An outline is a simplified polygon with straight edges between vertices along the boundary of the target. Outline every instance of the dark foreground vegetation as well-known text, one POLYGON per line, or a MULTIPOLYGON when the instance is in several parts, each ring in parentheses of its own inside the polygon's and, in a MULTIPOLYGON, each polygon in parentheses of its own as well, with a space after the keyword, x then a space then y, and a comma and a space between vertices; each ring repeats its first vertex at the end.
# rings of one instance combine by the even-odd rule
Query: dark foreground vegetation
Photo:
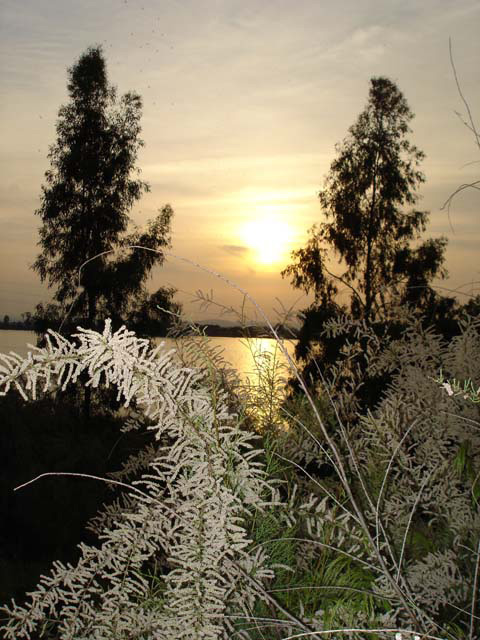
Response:
MULTIPOLYGON (((399 338, 390 353, 387 340, 378 342, 372 333, 368 339, 371 349, 340 354, 332 370, 340 381, 350 375, 350 385, 316 384, 284 400, 284 377, 274 368, 264 372, 260 389, 243 395, 205 340, 200 357, 208 371, 206 382, 218 415, 207 426, 196 457, 180 455, 186 480, 194 471, 222 419, 218 383, 228 392, 228 411, 235 415, 238 429, 262 434, 257 446, 271 482, 281 480, 280 503, 262 512, 254 509, 241 520, 253 548, 265 547, 267 565, 275 569, 250 607, 250 622, 235 622, 236 631, 251 629, 246 637, 256 640, 266 637, 251 623, 269 620, 272 640, 303 630, 342 628, 378 629, 368 636, 379 640, 390 636, 380 629, 397 628, 451 640, 478 639, 475 548, 478 525, 480 442, 472 425, 480 423, 479 406, 466 397, 450 398, 433 378, 443 365, 445 374, 461 379, 463 368, 478 380, 480 328, 478 319, 448 344, 437 334, 423 331, 421 325, 399 338), (357 411, 362 383, 354 364, 366 359, 365 379, 373 380, 378 369, 387 366, 394 378, 383 389, 370 387, 377 400, 357 411), (288 432, 277 429, 286 419, 288 432), (274 600, 265 600, 262 594, 271 594, 274 600)), ((76 545, 81 541, 98 549, 100 540, 83 529, 103 502, 111 503, 116 494, 92 478, 46 477, 13 493, 12 489, 44 472, 65 471, 103 476, 120 468, 131 453, 140 460, 146 445, 153 443, 144 427, 120 435, 119 430, 132 415, 117 416, 118 404, 109 391, 92 393, 92 414, 87 422, 82 415, 82 386, 77 384, 63 394, 27 404, 12 392, 2 399, 2 520, 10 523, 2 533, 2 597, 24 602, 26 592, 38 582, 40 572, 49 575, 53 558, 74 564, 83 557, 76 545)), ((173 567, 160 547, 137 569, 126 565, 123 579, 132 587, 138 569, 152 589, 138 613, 153 606, 161 620, 165 576, 173 567)), ((54 640, 65 619, 60 607, 47 627, 38 626, 26 636, 31 640, 54 640)), ((185 538, 206 554, 221 537, 202 547, 211 527, 222 527, 217 511, 206 529, 204 523, 185 538)), ((206 505, 212 493, 202 494, 203 465, 194 491, 183 498, 206 505)), ((109 574, 99 567, 95 589, 105 588, 121 574, 109 574)), ((130 556, 128 527, 110 522, 110 527, 124 526, 117 550, 130 556)), ((202 613, 195 606, 186 618, 178 617, 180 628, 191 628, 193 612, 200 618, 202 613)), ((164 456, 176 446, 194 446, 181 438, 171 439, 164 456)), ((192 563, 192 581, 201 579, 208 595, 208 572, 197 575, 192 563)), ((154 638, 152 634, 131 635, 115 632, 112 638, 154 638)), ((174 391, 183 399, 178 374, 173 373, 174 391)), ((110 347, 99 337, 99 353, 108 354, 110 347)), ((201 404, 192 418, 197 430, 200 426, 201 404)), ((223 455, 232 444, 225 440, 217 452, 223 455)), ((138 602, 133 597, 129 626, 133 620, 138 602)), ((117 586, 110 592, 108 608, 118 592, 117 586)), ((86 596, 80 586, 79 612, 86 596)), ((133 404, 133 416, 137 421, 139 405, 133 404)), ((151 526, 145 512, 142 526, 151 526)), ((158 441, 153 456, 161 456, 158 441)))
POLYGON ((0 398, 0 520, 0 603, 4 603, 13 598, 22 602, 26 593, 36 585, 40 575, 48 571, 53 559, 75 563, 80 555, 77 546, 80 542, 95 543, 95 536, 84 528, 89 520, 96 514, 104 502, 110 502, 115 496, 115 491, 104 483, 91 479, 71 477, 46 477, 18 491, 13 489, 43 473, 60 472, 82 473, 103 477, 109 472, 118 470, 126 459, 148 443, 150 434, 136 432, 121 434, 119 429, 124 420, 114 415, 115 403, 110 393, 96 395, 94 412, 87 422, 81 411, 82 390, 78 387, 67 393, 49 394, 35 402, 26 402, 18 395, 13 393, 0 398))

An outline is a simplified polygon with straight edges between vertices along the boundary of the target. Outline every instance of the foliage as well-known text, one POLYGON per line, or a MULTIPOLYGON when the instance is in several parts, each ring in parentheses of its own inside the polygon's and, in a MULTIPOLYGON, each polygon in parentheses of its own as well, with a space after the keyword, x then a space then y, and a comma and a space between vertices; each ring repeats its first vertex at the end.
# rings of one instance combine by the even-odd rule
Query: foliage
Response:
POLYGON ((85 525, 111 496, 106 484, 95 481, 60 477, 47 478, 25 491, 14 492, 15 487, 45 472, 66 471, 104 476, 107 472, 117 470, 131 452, 143 448, 152 437, 148 431, 118 434, 124 419, 105 411, 105 403, 101 407, 93 406, 94 426, 86 425, 79 413, 75 398, 66 393, 45 394, 35 402, 26 402, 16 393, 0 398, 0 495, 0 522, 9 524, 0 528, 0 603, 5 603, 12 597, 19 600, 37 584, 39 575, 48 572, 53 558, 66 562, 76 562, 78 558, 77 544, 82 541, 91 545, 97 538, 85 531, 85 525))
POLYGON ((155 455, 141 481, 127 487, 133 509, 119 513, 113 527, 102 532, 100 549, 80 544, 81 557, 76 568, 57 563, 51 577, 43 577, 28 607, 2 608, 12 616, 4 631, 6 639, 26 637, 62 603, 57 630, 63 637, 134 637, 155 633, 155 637, 219 637, 224 622, 231 629, 227 613, 249 612, 257 596, 256 583, 273 574, 264 568, 265 556, 263 552, 251 555, 244 550, 249 542, 241 526, 242 514, 252 508, 263 509, 276 494, 273 484, 263 477, 262 465, 250 463, 253 436, 239 431, 219 392, 214 403, 202 385, 202 372, 175 366, 170 353, 161 346, 151 352, 147 341, 139 339, 123 328, 113 334, 108 321, 102 335, 85 329, 77 335, 79 346, 51 332, 45 349, 38 349, 24 361, 20 357, 5 356, 1 383, 5 393, 13 385, 25 397, 35 398, 40 383, 48 387, 52 382, 62 388, 88 370, 88 385, 97 386, 103 378, 107 385, 115 384, 127 407, 135 399, 153 425, 158 443, 155 455), (143 605, 149 599, 150 585, 141 574, 142 566, 160 552, 165 554, 171 570, 165 577, 165 605, 160 613, 143 605), (175 447, 164 446, 164 435, 175 437, 175 447))
MULTIPOLYGON (((455 299, 441 298, 428 284, 435 276, 446 277, 447 273, 442 267, 447 238, 429 239, 413 249, 408 244, 426 229, 427 212, 414 209, 404 213, 402 207, 415 205, 418 200, 417 188, 425 179, 418 166, 425 155, 406 139, 413 114, 398 87, 388 77, 371 78, 368 103, 341 145, 336 146, 338 156, 332 163, 319 197, 323 215, 332 221, 313 226, 306 246, 292 253, 293 262, 282 273, 283 277, 290 276, 293 286, 315 294, 314 302, 304 313, 304 326, 300 334, 297 355, 308 361, 311 350, 315 344, 323 355, 322 364, 333 364, 343 343, 330 343, 319 335, 324 322, 346 311, 346 307, 335 302, 339 282, 346 286, 350 294, 350 312, 353 318, 363 318, 368 324, 386 317, 391 305, 406 305, 424 309, 426 324, 443 323, 445 331, 455 331, 455 325, 445 320, 452 311, 455 299), (341 277, 332 274, 325 265, 328 244, 348 267, 341 277)), ((312 369, 307 372, 317 378, 312 369)))
POLYGON ((196 367, 179 365, 162 345, 153 353, 145 342, 123 328, 113 334, 108 323, 103 334, 81 329, 76 345, 51 331, 48 346, 25 359, 4 356, 1 383, 5 392, 11 385, 31 398, 44 382, 64 386, 87 370, 90 385, 113 384, 132 411, 121 430, 145 429, 155 434, 155 442, 130 458, 109 480, 126 491, 92 520, 88 528, 99 536, 100 547, 81 545, 78 566, 55 565, 50 577, 44 576, 28 604, 2 607, 7 617, 3 630, 5 638, 31 637, 35 628, 40 638, 265 638, 286 638, 301 632, 315 638, 315 633, 350 627, 349 636, 387 638, 392 636, 386 629, 433 638, 477 638, 476 582, 480 528, 477 483, 480 464, 480 441, 473 425, 478 423, 478 404, 449 394, 435 380, 439 370, 458 380, 463 370, 470 380, 478 380, 480 319, 464 316, 461 334, 448 345, 416 317, 399 337, 385 345, 365 323, 347 316, 331 322, 325 329, 338 334, 350 327, 369 338, 366 354, 370 376, 386 369, 394 374, 379 406, 353 419, 354 400, 347 401, 359 386, 354 360, 366 355, 354 349, 347 360, 339 360, 329 380, 324 379, 314 399, 307 393, 305 406, 284 405, 288 431, 268 428, 260 438, 249 433, 248 410, 239 396, 225 394, 234 378, 222 372, 220 354, 211 351, 206 337, 187 338, 179 363, 196 360, 196 367), (305 473, 309 459, 330 466, 335 473, 305 473), (352 373, 352 388, 335 384, 347 361, 352 373), (261 440, 262 448, 251 449, 254 437, 261 440))
MULTIPOLYGON (((57 142, 50 147, 51 169, 46 172, 46 186, 42 186, 42 206, 35 212, 42 220, 39 244, 42 250, 33 266, 43 281, 57 288, 53 299, 60 304, 38 305, 35 316, 35 331, 42 332, 49 328, 62 326, 68 311, 71 331, 79 321, 92 329, 109 315, 117 328, 132 313, 132 306, 145 304, 146 291, 143 283, 154 265, 163 263, 164 255, 157 250, 170 246, 170 230, 173 211, 167 204, 142 233, 138 230, 127 233, 129 221, 128 212, 144 191, 149 191, 149 185, 138 179, 131 179, 139 149, 144 143, 139 139, 142 102, 140 96, 132 92, 125 93, 117 105, 116 89, 108 84, 105 60, 100 46, 89 48, 68 71, 70 103, 61 107, 57 124, 57 142), (130 253, 124 248, 141 243, 147 250, 130 253), (51 325, 52 319, 61 321, 51 325)), ((170 290, 158 290, 164 302, 170 302, 170 290)))
MULTIPOLYGON (((391 582, 385 570, 374 580, 373 590, 391 603, 382 620, 387 626, 408 625, 411 615, 398 600, 392 584, 400 585, 409 603, 415 603, 415 613, 425 624, 438 625, 438 633, 451 633, 458 638, 473 634, 477 624, 475 598, 479 558, 477 546, 480 533, 478 477, 480 462, 479 414, 472 397, 460 392, 463 401, 451 407, 446 394, 442 396, 433 376, 442 366, 453 375, 466 370, 471 378, 479 380, 480 320, 465 315, 461 322, 462 332, 448 345, 431 330, 423 330, 421 319, 417 318, 399 340, 391 340, 388 346, 376 352, 370 348, 366 354, 370 376, 385 369, 395 373, 378 406, 353 420, 352 413, 340 408, 354 405, 351 389, 335 387, 334 375, 322 385, 322 393, 331 397, 339 413, 341 443, 337 445, 349 461, 347 474, 355 497, 361 502, 363 515, 378 549, 382 551, 395 581, 391 582)), ((332 460, 331 449, 321 442, 314 446, 293 422, 294 439, 289 441, 285 454, 298 462, 307 452, 320 463, 332 460)), ((360 322, 345 318, 327 327, 332 331, 343 332, 348 323, 361 328, 360 322)), ((333 490, 322 481, 324 495, 333 490)), ((442 384, 447 394, 451 389, 449 382, 442 384)), ((346 365, 339 360, 338 368, 346 365)))

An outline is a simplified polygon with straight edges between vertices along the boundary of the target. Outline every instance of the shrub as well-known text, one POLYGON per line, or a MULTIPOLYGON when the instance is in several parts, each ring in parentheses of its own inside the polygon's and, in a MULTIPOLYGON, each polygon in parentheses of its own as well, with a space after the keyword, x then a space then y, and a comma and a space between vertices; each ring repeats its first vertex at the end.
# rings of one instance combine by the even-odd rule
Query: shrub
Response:
MULTIPOLYGON (((447 383, 437 379, 439 368, 451 378, 480 378, 480 320, 465 316, 462 334, 447 344, 413 318, 400 339, 382 342, 373 333, 366 352, 346 351, 314 398, 299 377, 305 400, 282 406, 275 400, 273 408, 288 422, 288 431, 269 428, 260 436, 250 431, 248 409, 230 382, 213 367, 181 366, 162 345, 155 349, 124 328, 113 334, 108 321, 102 334, 80 329, 75 344, 50 331, 47 347, 22 358, 4 356, 0 376, 3 393, 14 387, 26 398, 35 398, 40 384, 65 386, 86 371, 89 386, 114 385, 130 414, 121 430, 146 429, 155 434, 155 440, 106 481, 124 489, 123 495, 89 523, 99 537, 99 546, 80 545, 81 558, 75 567, 56 562, 50 576, 43 576, 27 604, 0 607, 7 618, 2 629, 6 640, 31 637, 88 639, 261 638, 266 628, 269 638, 319 637, 345 629, 350 637, 391 637, 393 632, 432 638, 477 638, 477 599, 480 526, 477 489, 479 464, 478 407, 470 398, 449 397, 447 383), (362 381, 355 379, 355 359, 368 357, 368 376, 386 372, 394 379, 384 392, 381 402, 363 415, 355 415, 355 393, 362 381), (348 366, 352 383, 349 389, 339 388, 334 380, 348 366), (316 475, 303 469, 312 460, 335 471, 316 475)), ((354 324, 350 317, 332 321, 326 330, 339 331, 354 324)), ((367 328, 357 325, 358 332, 368 339, 367 328)), ((270 410, 268 425, 279 423, 270 410)), ((211 365, 207 340, 204 357, 211 365)))

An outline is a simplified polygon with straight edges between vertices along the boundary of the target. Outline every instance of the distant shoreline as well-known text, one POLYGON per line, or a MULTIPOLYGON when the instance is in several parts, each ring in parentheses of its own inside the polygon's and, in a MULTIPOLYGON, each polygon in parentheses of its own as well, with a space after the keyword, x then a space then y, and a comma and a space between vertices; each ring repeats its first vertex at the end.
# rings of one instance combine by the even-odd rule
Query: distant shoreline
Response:
MULTIPOLYGON (((197 324, 196 327, 209 337, 229 337, 242 338, 246 337, 259 338, 272 338, 272 332, 267 326, 252 326, 245 328, 238 326, 227 327, 213 324, 205 324, 207 325, 197 324)), ((297 330, 291 327, 281 327, 276 330, 280 338, 297 338, 298 332, 297 330)))

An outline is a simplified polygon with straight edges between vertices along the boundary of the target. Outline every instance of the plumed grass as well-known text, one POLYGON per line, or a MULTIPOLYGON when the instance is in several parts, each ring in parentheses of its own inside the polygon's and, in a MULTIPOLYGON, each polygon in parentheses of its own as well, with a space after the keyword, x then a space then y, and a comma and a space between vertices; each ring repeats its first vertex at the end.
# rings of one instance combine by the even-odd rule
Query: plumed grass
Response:
MULTIPOLYGON (((357 323, 357 334, 367 338, 367 350, 346 350, 321 384, 309 388, 292 361, 288 374, 295 376, 303 393, 286 399, 281 393, 287 373, 266 363, 273 375, 259 372, 260 388, 244 389, 234 372, 227 370, 207 339, 181 339, 177 353, 150 344, 123 328, 114 333, 108 321, 102 334, 82 329, 70 341, 51 331, 46 348, 33 351, 25 358, 4 356, 0 365, 0 388, 3 394, 15 389, 29 402, 51 387, 64 389, 85 374, 88 385, 115 388, 126 410, 121 431, 148 432, 154 436, 147 445, 127 459, 119 471, 97 480, 115 487, 119 495, 89 522, 89 531, 98 535, 98 544, 80 544, 77 564, 56 562, 23 604, 2 605, 2 634, 8 640, 20 638, 103 639, 269 639, 341 637, 372 638, 478 638, 480 617, 478 604, 480 523, 478 481, 480 468, 479 405, 474 388, 462 394, 455 380, 480 380, 480 319, 465 315, 461 334, 447 344, 430 330, 425 330, 413 312, 408 314, 408 327, 399 340, 381 342, 367 326, 357 323), (388 372, 392 379, 377 405, 359 415, 355 397, 363 381, 356 378, 355 360, 367 359, 366 377, 388 372)), ((330 323, 324 330, 340 332, 355 323, 348 316, 330 323)))

